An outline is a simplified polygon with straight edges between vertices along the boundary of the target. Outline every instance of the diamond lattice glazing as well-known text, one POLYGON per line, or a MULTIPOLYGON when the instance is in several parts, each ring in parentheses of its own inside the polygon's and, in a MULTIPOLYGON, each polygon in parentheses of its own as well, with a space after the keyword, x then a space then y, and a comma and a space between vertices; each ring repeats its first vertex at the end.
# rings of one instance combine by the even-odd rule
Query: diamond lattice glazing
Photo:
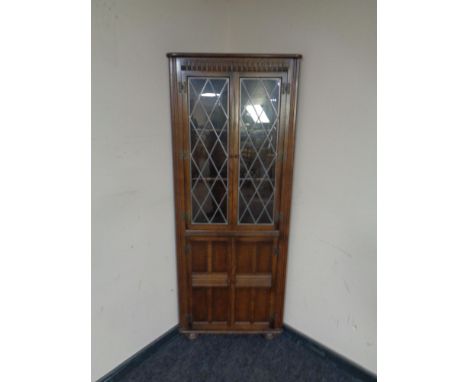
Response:
POLYGON ((275 192, 275 167, 277 156, 277 147, 279 116, 280 79, 241 78, 241 97, 240 101, 241 109, 240 121, 239 190, 238 223, 243 224, 273 224, 273 215, 275 192))
POLYGON ((188 79, 189 98, 190 150, 191 180, 192 223, 199 224, 227 224, 227 206, 228 184, 227 166, 228 162, 228 126, 229 116, 228 103, 229 83, 227 78, 206 78, 194 77, 188 79))

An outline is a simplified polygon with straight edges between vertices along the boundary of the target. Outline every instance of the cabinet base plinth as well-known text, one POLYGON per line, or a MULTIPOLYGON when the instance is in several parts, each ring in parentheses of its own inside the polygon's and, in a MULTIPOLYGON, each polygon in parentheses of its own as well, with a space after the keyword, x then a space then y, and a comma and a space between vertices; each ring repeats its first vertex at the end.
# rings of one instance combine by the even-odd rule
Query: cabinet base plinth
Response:
POLYGON ((191 340, 195 340, 199 335, 207 334, 212 335, 216 334, 249 335, 263 335, 266 339, 270 340, 274 338, 282 333, 282 329, 262 330, 198 330, 180 329, 179 332, 191 340))

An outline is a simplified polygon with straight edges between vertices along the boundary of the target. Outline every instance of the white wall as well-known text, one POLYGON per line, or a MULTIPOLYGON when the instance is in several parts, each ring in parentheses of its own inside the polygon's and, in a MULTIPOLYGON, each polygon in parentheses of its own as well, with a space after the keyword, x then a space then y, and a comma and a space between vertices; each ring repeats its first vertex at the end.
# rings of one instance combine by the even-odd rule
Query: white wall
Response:
POLYGON ((376 5, 374 0, 269 1, 163 0, 94 0, 93 5, 93 78, 92 93, 93 207, 92 338, 93 380, 101 376, 177 323, 175 254, 174 249, 173 200, 168 79, 166 51, 256 52, 303 53, 298 116, 298 133, 286 302, 285 321, 299 330, 372 371, 376 371, 376 25, 376 5))
POLYGON ((92 7, 92 231, 92 377, 96 380, 177 323, 177 299, 170 120, 167 52, 173 50, 223 50, 225 46, 225 10, 212 1, 209 14, 194 1, 134 1, 93 0, 92 7))
POLYGON ((304 55, 301 69, 295 171, 294 176, 291 229, 285 309, 285 322, 371 371, 376 372, 376 6, 373 0, 348 0, 336 1, 325 0, 321 1, 274 1, 265 6, 265 2, 238 1, 230 14, 230 50, 261 52, 298 52, 304 55))

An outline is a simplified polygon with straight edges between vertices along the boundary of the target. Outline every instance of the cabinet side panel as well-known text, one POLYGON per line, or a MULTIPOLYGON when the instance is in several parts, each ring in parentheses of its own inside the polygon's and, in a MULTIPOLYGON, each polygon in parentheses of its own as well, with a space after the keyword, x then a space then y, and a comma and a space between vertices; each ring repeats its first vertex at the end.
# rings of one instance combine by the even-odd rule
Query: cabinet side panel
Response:
POLYGON ((293 58, 291 61, 288 77, 290 84, 290 91, 287 95, 287 115, 288 121, 285 133, 284 154, 282 192, 281 209, 280 229, 279 252, 277 263, 276 302, 275 301, 274 323, 274 328, 281 328, 283 324, 284 296, 285 296, 285 282, 288 250, 290 219, 290 211, 292 195, 295 137, 298 86, 299 66, 299 60, 293 58))
POLYGON ((177 270, 178 276, 179 320, 181 328, 188 328, 187 315, 187 288, 186 267, 184 255, 184 225, 183 218, 184 204, 183 195, 184 189, 183 180, 183 165, 179 153, 181 152, 182 142, 180 127, 180 120, 181 116, 180 103, 178 88, 178 60, 175 58, 169 58, 169 65, 170 93, 171 115, 172 143, 173 161, 173 177, 175 217, 177 270))

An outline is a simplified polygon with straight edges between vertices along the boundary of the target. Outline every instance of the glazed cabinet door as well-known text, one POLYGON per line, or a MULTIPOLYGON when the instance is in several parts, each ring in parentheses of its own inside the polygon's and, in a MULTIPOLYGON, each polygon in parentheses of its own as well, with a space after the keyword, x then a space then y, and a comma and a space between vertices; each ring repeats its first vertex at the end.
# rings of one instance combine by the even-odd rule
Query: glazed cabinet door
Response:
POLYGON ((230 212, 232 201, 231 195, 232 183, 230 167, 232 167, 231 148, 233 132, 231 126, 230 109, 233 101, 230 91, 230 76, 201 76, 193 74, 187 74, 184 79, 187 89, 184 118, 185 148, 184 158, 185 166, 185 195, 187 222, 187 228, 199 228, 216 229, 227 226, 231 217, 230 212))
POLYGON ((260 76, 256 74, 252 75, 240 74, 239 79, 239 100, 238 135, 238 157, 236 163, 237 221, 239 228, 254 230, 265 229, 277 229, 278 216, 280 199, 281 166, 283 153, 283 125, 281 121, 284 114, 281 110, 285 103, 282 98, 281 89, 286 80, 285 76, 270 77, 269 75, 260 76))

